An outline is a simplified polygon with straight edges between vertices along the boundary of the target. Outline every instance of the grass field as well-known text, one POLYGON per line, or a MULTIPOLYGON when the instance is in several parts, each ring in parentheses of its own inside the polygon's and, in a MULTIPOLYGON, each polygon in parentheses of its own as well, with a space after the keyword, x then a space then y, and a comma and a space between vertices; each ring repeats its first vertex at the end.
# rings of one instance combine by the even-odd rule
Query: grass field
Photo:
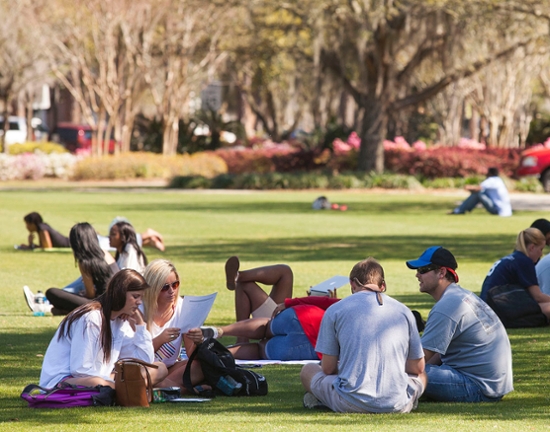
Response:
MULTIPOLYGON (((194 192, 157 190, 52 188, 54 189, 15 189, 0 192, 0 431, 39 430, 49 431, 144 430, 246 431, 259 430, 375 430, 380 431, 431 430, 550 430, 549 365, 550 336, 548 328, 510 331, 514 359, 515 391, 496 404, 448 404, 422 403, 414 413, 406 415, 346 415, 307 411, 302 408, 303 391, 299 382, 299 367, 268 366, 263 369, 270 386, 269 396, 254 398, 219 398, 207 404, 158 404, 148 410, 122 408, 54 410, 32 410, 18 397, 24 385, 38 381, 43 354, 60 320, 56 317, 33 317, 24 303, 21 287, 26 284, 34 291, 68 283, 78 275, 72 255, 65 252, 24 252, 14 250, 13 244, 25 242, 27 235, 22 219, 29 211, 39 211, 50 225, 66 234, 75 222, 89 221, 101 234, 106 234, 110 220, 117 215, 125 215, 139 231, 151 226, 165 235, 167 252, 146 249, 149 260, 162 256, 174 262, 182 277, 182 294, 203 294, 218 291, 218 297, 208 320, 208 324, 227 324, 235 318, 232 294, 224 288, 223 264, 228 256, 238 254, 243 268, 277 262, 290 263, 295 275, 294 296, 304 295, 307 287, 336 274, 347 275, 354 263, 370 255, 378 259, 385 268, 389 294, 426 316, 433 304, 431 297, 419 294, 414 273, 406 268, 404 261, 417 257, 428 246, 438 244, 448 248, 457 256, 462 287, 478 292, 491 263, 512 250, 517 233, 537 218, 549 216, 541 212, 519 212, 510 218, 497 218, 479 210, 468 216, 449 216, 445 214, 459 198, 455 195, 416 194, 401 192, 328 192, 329 200, 349 205, 347 212, 309 210, 311 203, 320 192, 194 192)), ((349 289, 343 288, 340 295, 347 295, 349 289)))

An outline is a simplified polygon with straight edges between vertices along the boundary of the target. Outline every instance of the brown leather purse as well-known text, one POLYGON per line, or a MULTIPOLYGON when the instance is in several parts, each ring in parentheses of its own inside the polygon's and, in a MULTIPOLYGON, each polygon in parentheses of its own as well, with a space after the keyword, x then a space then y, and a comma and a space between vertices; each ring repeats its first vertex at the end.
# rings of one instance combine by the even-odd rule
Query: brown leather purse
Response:
POLYGON ((115 382, 116 400, 118 405, 128 407, 148 407, 153 400, 152 384, 148 368, 149 367, 157 370, 158 366, 133 358, 125 358, 117 361, 115 365, 115 382), (144 369, 145 374, 141 373, 144 369))

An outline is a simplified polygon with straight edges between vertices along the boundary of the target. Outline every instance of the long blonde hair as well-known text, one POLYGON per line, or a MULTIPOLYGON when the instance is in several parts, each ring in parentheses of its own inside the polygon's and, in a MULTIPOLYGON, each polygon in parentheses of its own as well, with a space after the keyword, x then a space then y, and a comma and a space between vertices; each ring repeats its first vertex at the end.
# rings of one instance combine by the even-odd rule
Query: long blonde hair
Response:
POLYGON ((529 254, 527 248, 530 244, 534 244, 538 246, 546 243, 546 239, 543 233, 539 229, 535 228, 529 228, 524 230, 519 233, 516 242, 515 249, 527 255, 529 254))
MULTIPOLYGON (((158 308, 158 297, 164 284, 171 273, 174 272, 178 280, 180 279, 175 267, 170 261, 163 259, 156 259, 149 263, 144 272, 144 277, 148 284, 151 288, 145 291, 144 296, 144 314, 148 330, 151 331, 152 329, 153 320, 158 308)), ((177 298, 173 301, 177 301, 177 298)))

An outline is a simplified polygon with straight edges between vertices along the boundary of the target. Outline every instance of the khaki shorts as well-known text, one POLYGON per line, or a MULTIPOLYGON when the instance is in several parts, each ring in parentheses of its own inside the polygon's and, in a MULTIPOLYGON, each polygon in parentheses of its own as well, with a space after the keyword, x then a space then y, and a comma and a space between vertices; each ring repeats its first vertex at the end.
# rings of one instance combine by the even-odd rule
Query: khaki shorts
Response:
POLYGON ((261 305, 255 310, 251 314, 253 318, 271 318, 274 311, 277 305, 274 300, 270 297, 268 296, 267 298, 262 305, 261 305))
MULTIPOLYGON (((318 372, 312 379, 310 387, 312 394, 334 412, 347 413, 376 413, 357 406, 344 399, 335 389, 333 385, 338 376, 334 375, 326 375, 322 372, 318 372)), ((418 400, 424 391, 423 385, 419 378, 409 375, 409 384, 408 393, 412 395, 409 403, 398 412, 403 413, 407 413, 416 408, 418 404, 418 400)))

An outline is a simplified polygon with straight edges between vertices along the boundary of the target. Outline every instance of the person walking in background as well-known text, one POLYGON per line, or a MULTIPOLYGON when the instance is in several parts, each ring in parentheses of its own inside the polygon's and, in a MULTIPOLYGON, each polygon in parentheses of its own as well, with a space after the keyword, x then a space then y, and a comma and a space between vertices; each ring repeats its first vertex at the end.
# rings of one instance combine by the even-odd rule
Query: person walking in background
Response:
POLYGON ((479 186, 468 185, 464 188, 471 193, 469 197, 452 211, 448 214, 464 214, 473 210, 480 202, 490 214, 506 217, 513 215, 508 191, 503 181, 499 176, 498 168, 491 167, 488 170, 486 179, 479 186))
POLYGON ((452 402, 489 402, 498 401, 505 395, 513 390, 512 359, 510 343, 505 329, 499 318, 488 305, 473 293, 459 286, 456 270, 458 266, 455 258, 450 251, 439 246, 433 246, 424 251, 418 259, 406 262, 407 267, 416 271, 420 292, 427 293, 437 302, 431 310, 421 339, 426 362, 426 372, 428 380, 425 396, 435 401, 452 402))

